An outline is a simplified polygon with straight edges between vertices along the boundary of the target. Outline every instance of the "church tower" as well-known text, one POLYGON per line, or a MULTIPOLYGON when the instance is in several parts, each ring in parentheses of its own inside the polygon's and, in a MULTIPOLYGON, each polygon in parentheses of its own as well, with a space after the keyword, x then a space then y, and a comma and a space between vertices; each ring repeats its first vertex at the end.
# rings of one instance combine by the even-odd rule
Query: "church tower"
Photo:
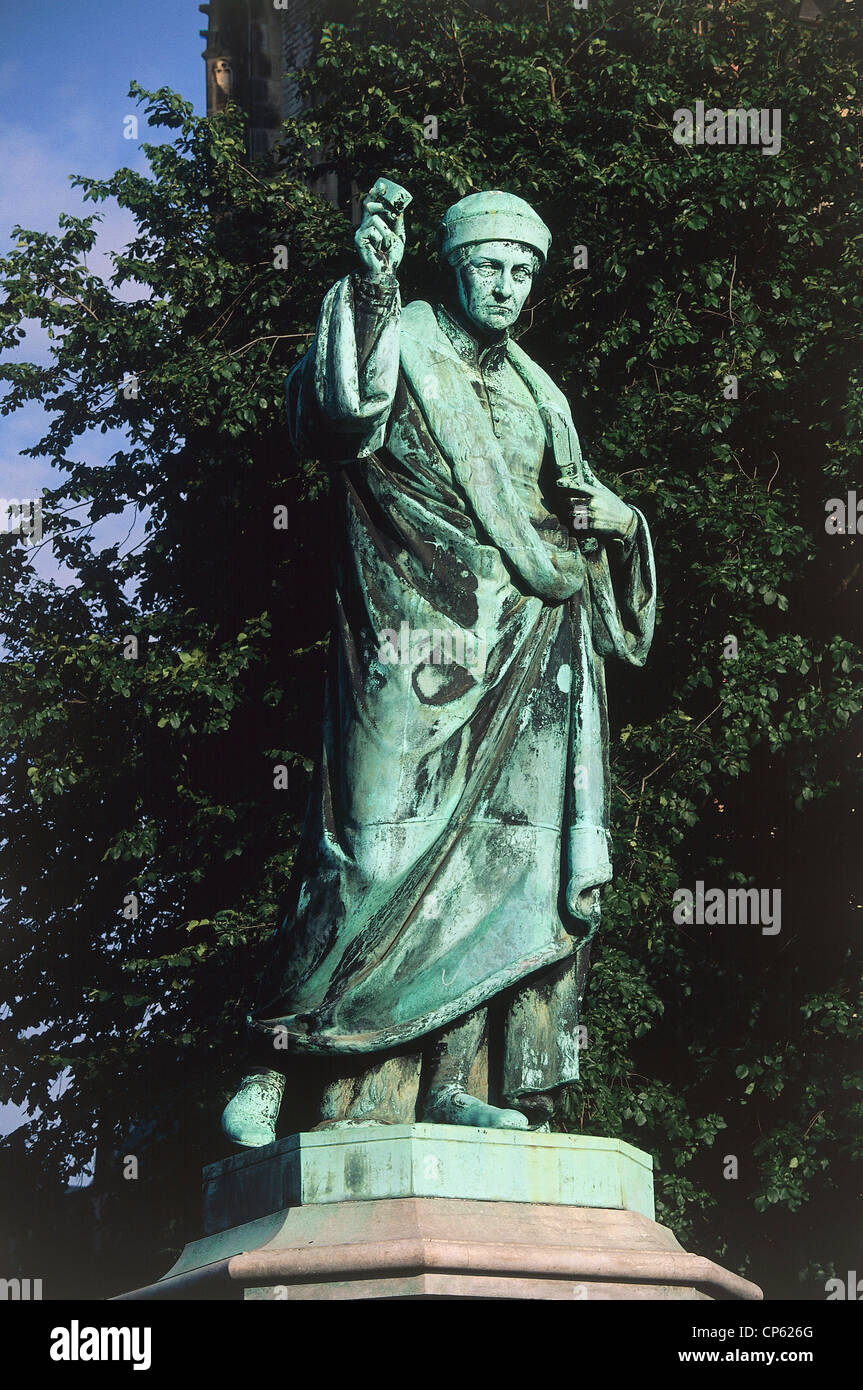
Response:
POLYGON ((283 119, 300 111, 302 103, 295 81, 283 75, 290 69, 306 65, 313 55, 320 26, 322 0, 287 0, 283 7, 277 7, 273 0, 212 0, 198 7, 207 17, 207 29, 199 31, 206 40, 205 54, 208 116, 221 110, 231 98, 249 114, 248 153, 253 156, 266 153, 273 143, 283 119))

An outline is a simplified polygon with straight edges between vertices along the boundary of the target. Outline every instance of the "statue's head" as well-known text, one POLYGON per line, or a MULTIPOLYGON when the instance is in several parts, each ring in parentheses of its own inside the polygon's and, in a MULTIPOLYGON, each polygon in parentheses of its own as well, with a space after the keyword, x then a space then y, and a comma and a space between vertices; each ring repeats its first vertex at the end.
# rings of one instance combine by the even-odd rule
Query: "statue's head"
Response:
POLYGON ((467 319, 481 332, 499 333, 514 325, 523 307, 536 274, 545 262, 551 239, 549 229, 522 198, 497 190, 467 196, 451 207, 444 216, 438 234, 439 254, 454 276, 452 292, 467 319))

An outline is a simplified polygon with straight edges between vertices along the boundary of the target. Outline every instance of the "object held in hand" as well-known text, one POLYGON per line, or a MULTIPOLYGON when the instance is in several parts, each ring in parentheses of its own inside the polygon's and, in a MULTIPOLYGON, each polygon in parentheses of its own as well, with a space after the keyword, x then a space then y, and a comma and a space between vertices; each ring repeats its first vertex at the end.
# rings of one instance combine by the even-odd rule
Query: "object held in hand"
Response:
POLYGON ((401 261, 405 245, 404 210, 413 199, 408 191, 384 177, 377 179, 363 201, 363 219, 355 235, 355 242, 366 270, 372 280, 378 280, 395 274, 401 261))
POLYGON ((412 194, 396 183, 384 177, 379 177, 371 189, 369 196, 385 205, 387 212, 396 217, 402 214, 413 200, 412 194))
POLYGON ((598 542, 595 537, 584 535, 590 528, 589 500, 583 496, 573 497, 572 493, 583 493, 584 485, 584 478, 580 460, 574 458, 559 467, 557 485, 571 495, 567 499, 569 506, 569 517, 571 530, 582 537, 581 546, 584 553, 595 553, 598 549, 598 542))
POLYGON ((559 468, 559 475, 557 481, 559 487, 572 491, 577 491, 582 487, 584 479, 575 459, 559 468))

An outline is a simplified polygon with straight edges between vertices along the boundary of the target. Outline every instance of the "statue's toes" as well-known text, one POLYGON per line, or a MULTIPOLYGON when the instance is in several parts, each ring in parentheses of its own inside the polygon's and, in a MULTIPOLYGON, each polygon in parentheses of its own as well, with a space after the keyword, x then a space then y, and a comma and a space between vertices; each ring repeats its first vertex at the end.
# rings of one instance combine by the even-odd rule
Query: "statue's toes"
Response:
POLYGON ((484 1128, 528 1129, 530 1123, 527 1117, 517 1110, 492 1106, 466 1092, 458 1090, 447 1090, 430 1094, 423 1115, 424 1121, 432 1123, 455 1124, 484 1128))
POLYGON ((515 1110, 488 1106, 484 1108, 492 1115, 486 1123, 488 1127, 494 1127, 526 1130, 530 1128, 530 1122, 527 1117, 520 1112, 515 1110))

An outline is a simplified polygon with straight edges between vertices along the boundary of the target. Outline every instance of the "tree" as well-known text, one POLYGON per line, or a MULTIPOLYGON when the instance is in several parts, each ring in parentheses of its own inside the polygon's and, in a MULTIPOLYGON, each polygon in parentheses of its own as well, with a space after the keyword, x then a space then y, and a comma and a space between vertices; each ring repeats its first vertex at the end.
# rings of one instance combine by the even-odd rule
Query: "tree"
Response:
POLYGON ((4 347, 34 318, 54 335, 50 366, 5 365, 5 412, 40 399, 54 418, 32 456, 52 460, 60 479, 45 500, 47 542, 75 577, 68 587, 36 578, 29 551, 9 537, 2 553, 0 876, 13 997, 1 1027, 12 1098, 41 1107, 27 1134, 46 1188, 92 1153, 139 1156, 139 1183, 105 1179, 119 1220, 142 1231, 132 1260, 109 1259, 98 1284, 111 1290, 164 1272, 168 1248, 193 1235, 197 1167, 218 1155, 216 1117, 237 1065, 234 1046, 294 847, 316 742, 328 608, 326 474, 316 462, 291 459, 280 414, 283 376, 307 343, 324 289, 354 266, 348 191, 386 173, 413 191, 403 297, 432 292, 434 226, 449 202, 476 188, 506 186, 534 203, 553 231, 552 257, 527 316, 525 344, 568 393, 588 457, 603 478, 646 512, 656 539, 664 610, 646 678, 613 674, 616 873, 591 983, 583 1080, 569 1098, 569 1126, 628 1139, 656 1155, 659 1214, 683 1240, 764 1282, 772 1295, 824 1297, 824 1279, 850 1267, 842 1209, 860 1160, 860 1010, 851 958, 858 913, 853 809, 859 786, 859 539, 827 534, 824 503, 853 489, 859 461, 860 155, 859 19, 848 5, 812 32, 790 10, 750 1, 704 6, 543 4, 358 0, 327 24, 305 84, 315 103, 289 123, 270 161, 245 161, 240 112, 200 120, 176 94, 135 92, 172 141, 147 148, 152 173, 75 180, 95 203, 115 197, 139 228, 107 285, 86 268, 95 219, 64 217, 58 235, 26 231, 2 265, 4 347), (674 892, 696 885, 782 889, 782 930, 675 923, 674 892), (676 143, 675 110, 709 107, 781 110, 781 150, 676 143), (92 545, 86 524, 132 507, 146 511, 146 539, 132 551, 92 545), (86 464, 86 431, 120 429, 123 441, 104 468, 86 464), (336 208, 309 192, 313 178, 336 172, 346 200, 336 208), (74 1082, 56 1099, 51 1085, 66 1066, 74 1082), (146 298, 119 299, 124 284, 146 286, 146 298))

